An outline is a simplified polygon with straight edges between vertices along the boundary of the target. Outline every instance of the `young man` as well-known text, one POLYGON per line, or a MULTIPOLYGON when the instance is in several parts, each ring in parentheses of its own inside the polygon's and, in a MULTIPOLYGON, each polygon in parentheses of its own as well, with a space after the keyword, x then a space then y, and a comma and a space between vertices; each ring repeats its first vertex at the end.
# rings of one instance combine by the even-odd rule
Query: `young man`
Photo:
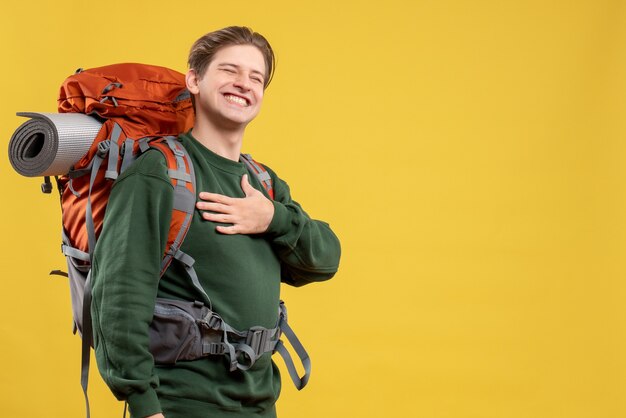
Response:
POLYGON ((239 159, 245 128, 259 114, 265 90, 273 75, 274 61, 272 49, 264 37, 244 27, 230 27, 207 34, 195 42, 190 53, 187 86, 194 98, 196 117, 193 129, 179 137, 193 164, 199 195, 191 226, 181 249, 195 259, 194 267, 203 292, 193 284, 183 265, 174 262, 159 281, 159 272, 173 208, 174 192, 163 156, 158 152, 147 152, 119 177, 112 189, 102 233, 95 251, 92 269, 93 296, 92 309, 96 356, 101 374, 116 396, 127 401, 133 417, 199 418, 204 417, 275 417, 275 406, 280 390, 280 376, 268 353, 262 355, 249 370, 230 371, 227 355, 213 355, 169 365, 156 364, 150 350, 150 328, 157 298, 184 301, 199 301, 210 307, 235 329, 246 330, 256 326, 272 328, 277 325, 280 281, 296 286, 331 278, 338 268, 340 248, 337 238, 326 223, 311 219, 291 197, 288 185, 269 169, 274 189, 274 200, 269 199, 256 176, 250 174, 239 159))

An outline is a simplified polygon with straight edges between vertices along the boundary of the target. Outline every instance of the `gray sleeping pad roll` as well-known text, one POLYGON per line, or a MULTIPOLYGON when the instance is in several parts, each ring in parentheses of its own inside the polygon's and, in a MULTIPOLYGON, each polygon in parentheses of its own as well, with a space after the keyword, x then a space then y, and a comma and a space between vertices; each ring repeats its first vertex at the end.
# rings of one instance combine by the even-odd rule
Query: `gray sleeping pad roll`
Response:
POLYGON ((9 144, 9 159, 14 169, 21 175, 29 177, 62 175, 68 173, 71 167, 86 154, 103 124, 96 119, 88 115, 76 113, 45 113, 23 112, 16 115, 31 118, 20 126, 13 134, 9 144))

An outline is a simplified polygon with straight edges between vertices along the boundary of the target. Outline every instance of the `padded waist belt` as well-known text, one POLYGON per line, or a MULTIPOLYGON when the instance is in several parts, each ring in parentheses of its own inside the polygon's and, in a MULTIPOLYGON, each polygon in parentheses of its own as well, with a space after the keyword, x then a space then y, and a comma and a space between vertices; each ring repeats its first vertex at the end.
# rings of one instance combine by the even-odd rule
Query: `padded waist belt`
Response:
POLYGON ((279 320, 276 327, 270 329, 258 326, 253 327, 245 331, 240 331, 231 327, 217 314, 200 302, 189 302, 158 298, 155 306, 154 317, 150 327, 150 350, 157 364, 172 364, 182 360, 194 360, 211 355, 228 355, 231 371, 249 369, 265 353, 278 351, 285 361, 289 373, 296 387, 301 390, 309 380, 311 364, 309 356, 287 323, 286 309, 282 300, 279 306, 279 320), (304 367, 305 373, 303 377, 299 377, 289 353, 279 338, 284 334, 288 338, 304 367))

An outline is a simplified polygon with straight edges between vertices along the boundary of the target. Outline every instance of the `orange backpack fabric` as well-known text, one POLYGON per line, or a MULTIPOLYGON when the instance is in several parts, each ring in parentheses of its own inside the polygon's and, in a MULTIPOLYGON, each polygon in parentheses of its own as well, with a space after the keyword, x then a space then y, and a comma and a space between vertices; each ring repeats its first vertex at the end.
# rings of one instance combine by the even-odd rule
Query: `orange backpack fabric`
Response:
MULTIPOLYGON (((122 130, 117 141, 118 155, 130 151, 128 144, 132 144, 132 154, 138 155, 141 139, 175 136, 192 128, 194 119, 193 106, 185 85, 184 75, 168 68, 139 64, 115 64, 82 71, 68 77, 61 86, 58 103, 58 112, 63 113, 73 112, 89 114, 105 121, 87 154, 74 167, 73 172, 59 178, 62 205, 63 227, 69 240, 69 245, 87 253, 93 252, 93 248, 89 248, 89 240, 85 223, 87 206, 86 201, 89 195, 90 177, 88 170, 98 152, 100 144, 111 137, 116 123, 122 130), (132 143, 125 140, 132 139, 132 143)), ((105 180, 106 170, 100 169, 91 189, 92 214, 96 238, 100 234, 109 193, 113 182, 105 180)), ((122 163, 122 157, 115 161, 115 170, 119 173, 122 163)), ((177 232, 173 224, 171 235, 177 232)), ((107 160, 113 158, 110 152, 107 160)))
POLYGON ((103 124, 86 155, 73 166, 69 173, 56 179, 61 196, 63 235, 63 252, 67 258, 74 323, 82 338, 81 384, 85 396, 87 418, 90 414, 87 393, 90 351, 92 343, 90 267, 95 244, 102 229, 106 207, 113 182, 121 171, 130 165, 140 153, 150 148, 157 148, 165 157, 173 186, 185 188, 184 207, 174 209, 162 265, 161 274, 166 270, 177 251, 189 227, 195 201, 195 184, 191 162, 184 148, 174 137, 192 128, 194 119, 193 105, 182 74, 163 67, 139 64, 116 64, 77 72, 65 80, 61 87, 58 102, 58 113, 83 113, 99 119, 103 124))

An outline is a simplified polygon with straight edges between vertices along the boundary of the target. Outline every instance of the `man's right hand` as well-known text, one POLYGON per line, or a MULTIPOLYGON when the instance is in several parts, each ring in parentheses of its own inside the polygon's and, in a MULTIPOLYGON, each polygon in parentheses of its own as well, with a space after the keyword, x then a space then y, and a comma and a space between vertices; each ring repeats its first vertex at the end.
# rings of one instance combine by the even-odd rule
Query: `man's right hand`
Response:
POLYGON ((274 216, 274 206, 270 199, 266 198, 263 193, 251 186, 249 182, 248 175, 244 174, 241 181, 241 186, 245 196, 244 198, 235 198, 215 193, 201 192, 198 197, 202 200, 196 203, 196 207, 200 210, 205 211, 202 215, 205 220, 221 223, 232 224, 229 226, 217 226, 216 229, 219 233, 226 234, 257 234, 265 232, 268 228, 274 216))

